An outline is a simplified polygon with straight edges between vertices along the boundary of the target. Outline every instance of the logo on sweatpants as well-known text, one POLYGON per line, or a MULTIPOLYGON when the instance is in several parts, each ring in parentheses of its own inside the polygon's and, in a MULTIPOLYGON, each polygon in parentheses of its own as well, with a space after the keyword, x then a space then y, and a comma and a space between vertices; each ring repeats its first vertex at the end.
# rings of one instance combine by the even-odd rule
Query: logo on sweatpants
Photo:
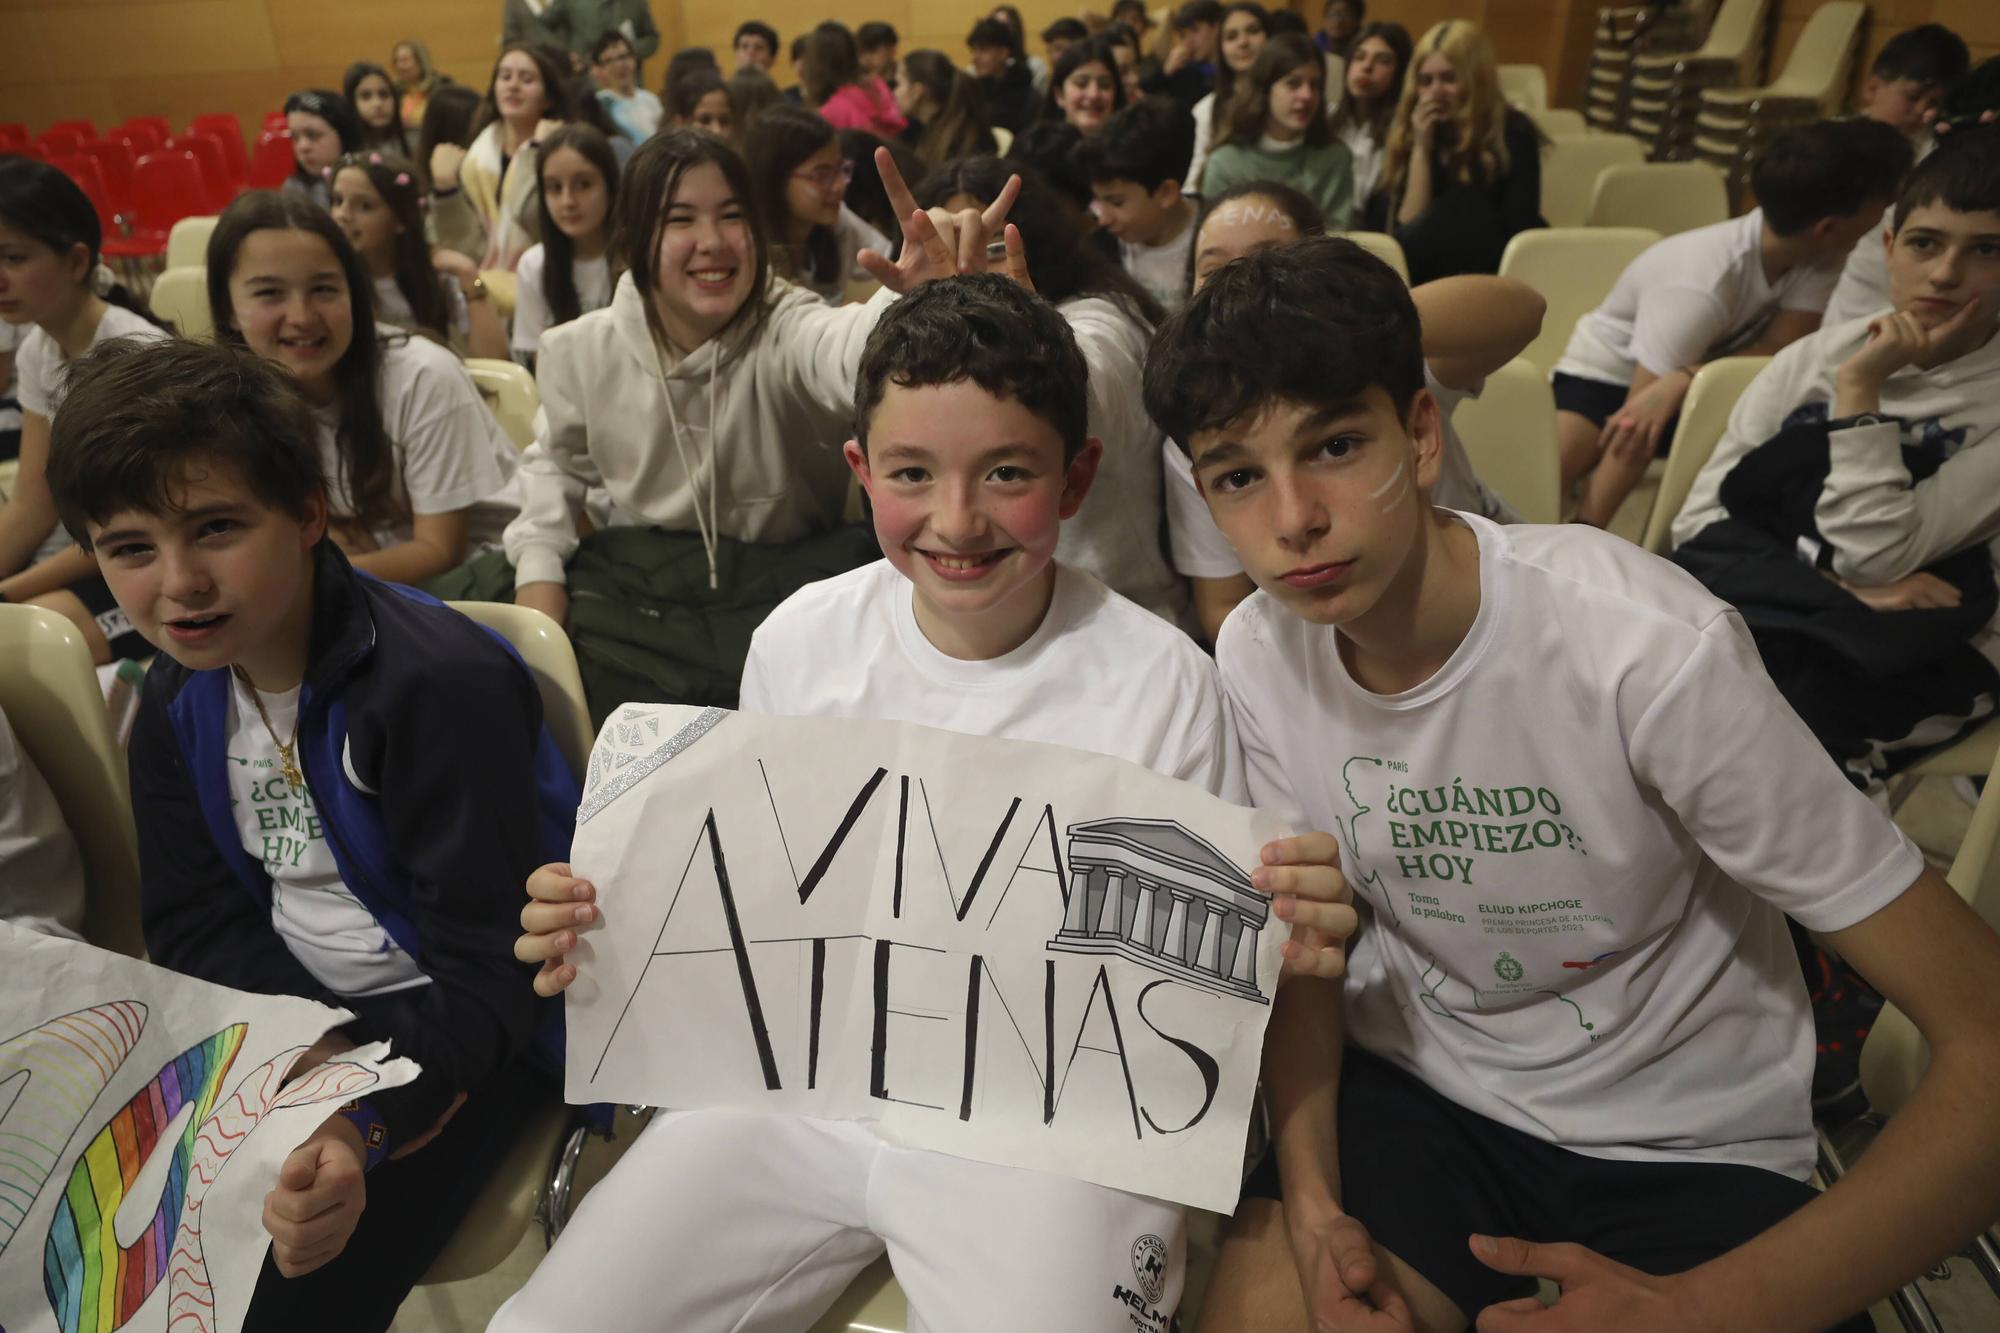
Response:
POLYGON ((1164 1241, 1156 1235, 1146 1234, 1136 1239, 1131 1250, 1131 1262, 1136 1282, 1150 1303, 1158 1303, 1165 1291, 1168 1250, 1164 1241))

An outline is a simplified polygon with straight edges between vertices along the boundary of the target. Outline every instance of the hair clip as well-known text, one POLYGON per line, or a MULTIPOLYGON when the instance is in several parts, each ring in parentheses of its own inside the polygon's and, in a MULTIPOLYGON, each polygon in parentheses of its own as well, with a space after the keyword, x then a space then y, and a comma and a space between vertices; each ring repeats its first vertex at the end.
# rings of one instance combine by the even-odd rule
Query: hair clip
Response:
POLYGON ((379 151, 374 151, 369 154, 368 161, 373 165, 379 166, 382 165, 382 157, 379 151))
POLYGON ((330 183, 334 177, 334 168, 330 166, 322 168, 320 173, 323 179, 330 183))
POLYGON ((411 183, 411 178, 407 172, 398 172, 394 179, 394 183, 400 187, 409 187, 411 183))

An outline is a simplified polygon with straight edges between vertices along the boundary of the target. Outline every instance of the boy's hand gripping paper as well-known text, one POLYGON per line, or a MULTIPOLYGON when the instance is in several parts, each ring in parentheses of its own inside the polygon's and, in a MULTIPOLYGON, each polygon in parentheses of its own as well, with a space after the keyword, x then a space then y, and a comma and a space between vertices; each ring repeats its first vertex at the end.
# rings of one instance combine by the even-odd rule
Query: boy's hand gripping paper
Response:
POLYGON ((352 1015, 308 1000, 237 992, 75 942, 44 937, 0 923, 0 1328, 9 1333, 94 1333, 102 1329, 219 1333, 241 1327, 270 1240, 261 1223, 263 1202, 285 1157, 344 1103, 416 1078, 412 1061, 387 1058, 386 1043, 355 1049, 286 1083, 285 1072, 321 1035, 352 1015))
POLYGON ((1247 879, 1263 843, 1285 831, 1279 821, 1121 760, 1051 745, 963 735, 909 724, 829 718, 780 719, 688 707, 628 705, 608 720, 593 752, 573 852, 573 869, 597 886, 602 927, 582 932, 568 1004, 567 1100, 758 1110, 877 1122, 885 1136, 912 1146, 1056 1173, 1225 1212, 1237 1201, 1260 1051, 1287 930, 1247 879))

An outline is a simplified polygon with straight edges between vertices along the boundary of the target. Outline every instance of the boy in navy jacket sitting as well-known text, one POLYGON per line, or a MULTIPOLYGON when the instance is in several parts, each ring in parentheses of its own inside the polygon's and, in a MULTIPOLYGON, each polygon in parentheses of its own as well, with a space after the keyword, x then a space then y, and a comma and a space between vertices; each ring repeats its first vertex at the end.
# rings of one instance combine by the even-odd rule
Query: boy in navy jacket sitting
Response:
POLYGON ((76 363, 62 429, 52 442, 49 478, 63 522, 96 561, 132 625, 158 649, 130 747, 131 786, 141 854, 145 940, 154 963, 248 991, 304 996, 354 1011, 294 1068, 384 1037, 423 1068, 416 1081, 343 1108, 285 1160, 263 1211, 273 1242, 245 1327, 381 1329, 445 1243, 535 1100, 549 1096, 532 1052, 538 1029, 560 1017, 533 997, 529 970, 511 957, 518 883, 569 844, 578 789, 543 726, 538 691, 523 664, 495 636, 429 597, 355 572, 330 540, 313 416, 280 367, 228 346, 169 340, 143 347, 109 343, 76 363))

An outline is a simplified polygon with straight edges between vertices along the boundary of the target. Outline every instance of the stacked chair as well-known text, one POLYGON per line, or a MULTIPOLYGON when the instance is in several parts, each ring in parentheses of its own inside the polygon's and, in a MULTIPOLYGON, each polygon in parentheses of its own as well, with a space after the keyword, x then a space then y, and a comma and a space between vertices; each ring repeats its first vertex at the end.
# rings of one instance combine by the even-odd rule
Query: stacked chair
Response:
POLYGON ((1791 127, 1828 117, 1837 111, 1849 81, 1867 6, 1858 0, 1834 0, 1819 7, 1805 25, 1780 74, 1770 84, 1758 87, 1712 88, 1703 91, 1693 147, 1696 157, 1720 169, 1738 198, 1747 186, 1749 167, 1769 141, 1791 127))
POLYGON ((1603 131, 1628 132, 1630 86, 1635 56, 1692 50, 1702 42, 1713 14, 1714 0, 1687 0, 1685 4, 1669 7, 1653 3, 1600 8, 1588 69, 1585 115, 1591 128, 1603 131))
POLYGON ((1652 144, 1652 157, 1663 162, 1690 159, 1704 92, 1710 89, 1741 87, 1762 68, 1768 0, 1723 0, 1705 41, 1697 50, 1633 56, 1627 131, 1652 144))

